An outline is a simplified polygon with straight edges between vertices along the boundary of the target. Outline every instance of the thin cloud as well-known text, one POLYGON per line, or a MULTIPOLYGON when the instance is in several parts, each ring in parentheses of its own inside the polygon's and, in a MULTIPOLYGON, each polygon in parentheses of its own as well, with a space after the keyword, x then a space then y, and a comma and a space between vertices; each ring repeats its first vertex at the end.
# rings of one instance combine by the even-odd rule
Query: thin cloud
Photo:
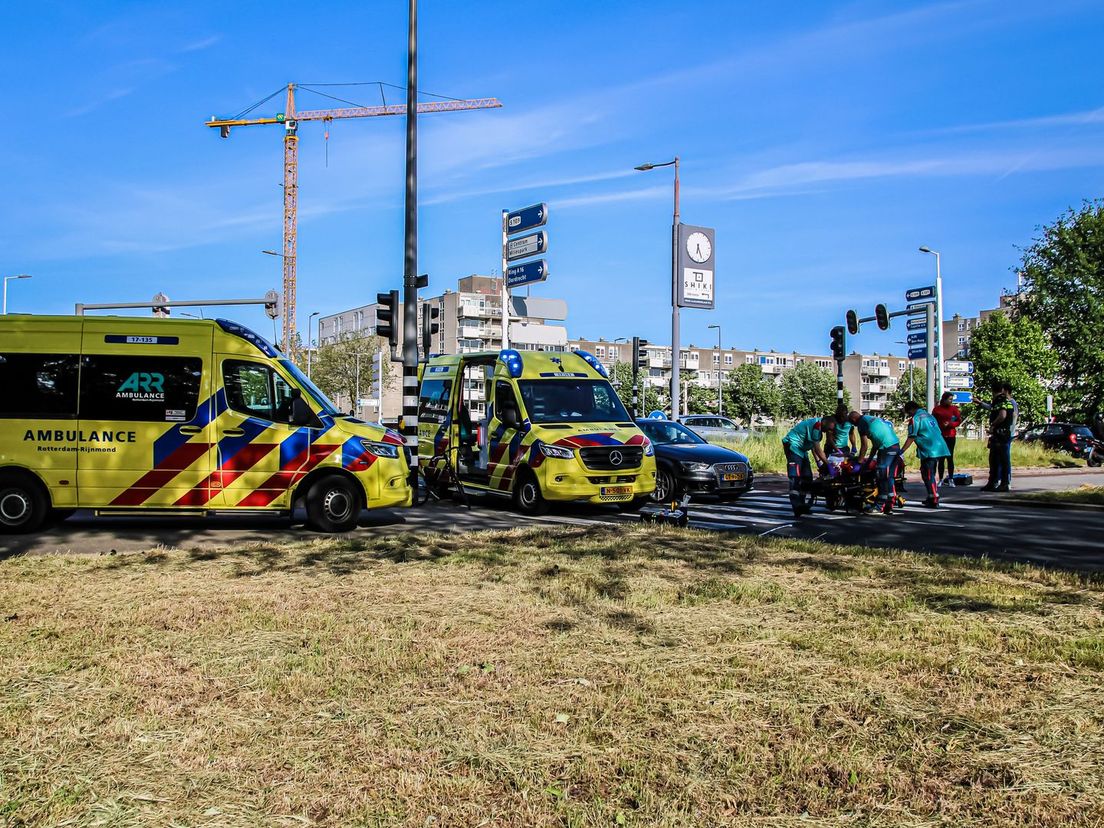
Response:
POLYGON ((135 90, 131 87, 125 88, 118 88, 67 111, 63 113, 63 117, 72 118, 83 116, 113 101, 118 100, 132 94, 135 90))
POLYGON ((1070 126, 1084 126, 1104 124, 1104 107, 1054 115, 994 121, 944 127, 925 131, 920 134, 931 135, 948 135, 1009 130, 1022 130, 1070 126))
POLYGON ((222 40, 222 34, 216 34, 188 43, 180 48, 178 52, 185 53, 200 51, 212 47, 222 40))

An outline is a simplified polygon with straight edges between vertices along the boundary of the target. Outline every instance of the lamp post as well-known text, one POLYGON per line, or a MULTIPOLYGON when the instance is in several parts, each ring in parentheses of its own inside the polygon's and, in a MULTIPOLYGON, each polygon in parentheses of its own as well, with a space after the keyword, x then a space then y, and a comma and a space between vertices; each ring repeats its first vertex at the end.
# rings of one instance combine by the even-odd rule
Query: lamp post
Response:
POLYGON ((320 312, 311 312, 308 318, 308 330, 307 353, 307 374, 308 378, 312 378, 312 356, 313 352, 312 323, 314 318, 320 316, 320 312))
POLYGON ((723 415, 722 391, 721 376, 721 324, 710 324, 708 328, 717 330, 717 370, 718 416, 723 415))
POLYGON ((943 318, 943 298, 941 271, 941 262, 940 253, 925 246, 920 246, 919 251, 926 254, 934 255, 936 260, 936 306, 935 311, 936 323, 938 327, 936 343, 936 359, 938 364, 935 376, 938 380, 938 388, 935 396, 937 400, 943 393, 945 385, 943 318))
POLYGON ((14 274, 16 275, 4 276, 3 279, 3 289, 2 312, 0 315, 7 315, 7 298, 8 282, 11 280, 27 279, 32 278, 30 274, 14 274))
POLYGON ((671 283, 672 326, 672 343, 671 347, 672 359, 671 393, 672 419, 678 419, 680 404, 680 325, 678 301, 678 276, 677 272, 679 227, 680 221, 679 198, 680 189, 679 178, 680 157, 676 155, 672 161, 657 164, 647 163, 639 165, 634 168, 639 171, 649 171, 657 168, 674 166, 671 283))

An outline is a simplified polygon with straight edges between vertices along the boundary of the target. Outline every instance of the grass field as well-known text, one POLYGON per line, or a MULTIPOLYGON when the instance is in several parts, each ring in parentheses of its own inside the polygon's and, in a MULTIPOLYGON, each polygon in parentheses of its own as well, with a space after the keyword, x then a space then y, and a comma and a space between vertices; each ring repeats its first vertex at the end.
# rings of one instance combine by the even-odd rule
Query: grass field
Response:
MULTIPOLYGON (((743 441, 720 443, 748 456, 754 469, 761 473, 785 473, 786 464, 781 445, 781 438, 785 432, 766 431, 743 441)), ((1071 468, 1085 465, 1066 454, 1047 451, 1037 445, 1014 442, 1012 456, 1013 468, 1071 468)), ((955 458, 956 466, 961 469, 974 468, 988 468, 988 450, 984 441, 960 438, 956 444, 955 458)), ((905 465, 914 470, 920 468, 913 449, 909 450, 905 465)), ((898 433, 903 441, 906 436, 904 430, 899 428, 898 433)))
POLYGON ((1099 505, 1104 506, 1104 486, 1083 485, 1075 489, 1056 491, 1046 491, 1034 492, 1017 496, 1024 499, 1048 502, 1099 505))
POLYGON ((163 551, 120 556, 11 558, 0 563, 0 819, 4 826, 498 825, 521 826, 861 825, 866 826, 1100 826, 1104 810, 1104 585, 1072 575, 886 552, 667 529, 542 529, 458 536, 322 539, 213 552, 163 551))

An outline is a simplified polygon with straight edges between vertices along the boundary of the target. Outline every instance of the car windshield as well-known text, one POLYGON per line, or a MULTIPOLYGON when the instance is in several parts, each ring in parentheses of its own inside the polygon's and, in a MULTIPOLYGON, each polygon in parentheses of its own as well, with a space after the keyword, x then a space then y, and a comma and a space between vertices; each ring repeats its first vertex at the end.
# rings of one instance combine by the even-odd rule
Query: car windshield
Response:
POLYGON ((302 388, 320 407, 323 413, 333 416, 344 416, 329 399, 294 363, 286 359, 281 359, 279 364, 290 373, 294 379, 302 388))
POLYGON ((524 381, 518 383, 524 405, 530 421, 535 423, 590 422, 621 422, 631 420, 609 382, 605 380, 554 380, 524 381))
POLYGON ((1089 437, 1093 437, 1092 431, 1086 426, 1076 426, 1072 428, 1072 432, 1080 436, 1089 437))
POLYGON ((654 444, 704 444, 706 441, 682 424, 669 421, 655 420, 637 420, 638 426, 654 444))

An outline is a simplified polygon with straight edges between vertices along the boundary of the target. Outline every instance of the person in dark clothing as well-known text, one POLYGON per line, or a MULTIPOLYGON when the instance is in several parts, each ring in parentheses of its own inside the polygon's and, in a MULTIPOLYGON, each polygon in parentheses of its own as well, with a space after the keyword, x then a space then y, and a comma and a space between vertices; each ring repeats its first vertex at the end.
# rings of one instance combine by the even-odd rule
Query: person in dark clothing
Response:
POLYGON ((982 405, 989 410, 989 480, 981 491, 998 492, 1010 492, 1012 468, 1011 461, 1011 445, 1018 413, 1018 407, 1011 395, 1011 386, 1007 383, 998 383, 994 388, 993 402, 989 405, 982 405))
POLYGON ((942 486, 954 486, 953 480, 955 472, 954 459, 954 453, 957 436, 957 426, 962 423, 961 413, 959 407, 953 403, 954 395, 950 392, 945 392, 942 396, 939 404, 934 407, 931 413, 936 419, 948 451, 946 458, 939 458, 938 463, 937 474, 942 486))

